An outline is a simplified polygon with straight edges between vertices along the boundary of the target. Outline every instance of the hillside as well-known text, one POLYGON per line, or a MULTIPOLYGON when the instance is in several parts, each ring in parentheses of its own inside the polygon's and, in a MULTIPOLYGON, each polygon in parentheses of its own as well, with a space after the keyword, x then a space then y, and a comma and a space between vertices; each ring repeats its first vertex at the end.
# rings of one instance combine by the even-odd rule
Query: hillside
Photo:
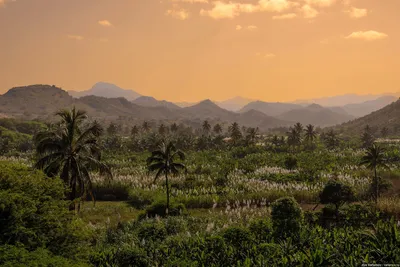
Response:
POLYGON ((287 121, 299 122, 303 124, 312 124, 318 126, 324 127, 339 124, 350 120, 354 118, 353 116, 346 114, 337 113, 328 108, 325 108, 317 104, 313 104, 306 107, 289 111, 277 116, 277 118, 287 121))
POLYGON ((124 89, 121 88, 113 84, 109 83, 101 82, 97 82, 91 89, 83 91, 69 91, 70 95, 76 98, 92 95, 97 96, 110 98, 114 98, 123 97, 131 101, 136 99, 136 98, 140 97, 140 94, 132 90, 124 89))
POLYGON ((398 99, 397 97, 393 96, 382 96, 382 97, 372 100, 361 103, 355 104, 349 104, 342 107, 347 113, 356 117, 361 117, 371 113, 380 109, 392 103, 398 99))
POLYGON ((253 100, 249 99, 237 96, 231 99, 226 100, 224 101, 216 102, 217 105, 222 108, 231 111, 235 111, 235 112, 240 110, 246 105, 252 101, 253 100))
POLYGON ((30 85, 32 86, 16 87, 11 89, 5 94, 0 96, 0 113, 8 115, 20 116, 21 115, 29 116, 33 114, 40 115, 48 115, 55 112, 61 107, 68 107, 74 103, 74 99, 65 91, 58 87, 47 85, 30 85))
POLYGON ((379 131, 384 127, 388 128, 390 134, 400 134, 400 100, 397 101, 381 109, 363 117, 359 118, 335 127, 339 131, 348 133, 357 134, 361 133, 366 125, 369 125, 373 130, 379 131))
POLYGON ((277 116, 282 114, 291 110, 302 108, 302 106, 297 104, 273 102, 254 101, 254 102, 249 103, 240 110, 239 112, 245 112, 251 110, 256 110, 261 112, 269 116, 277 116))
POLYGON ((158 100, 152 97, 148 96, 141 96, 136 99, 132 101, 135 104, 146 107, 165 107, 171 109, 180 109, 180 107, 174 103, 163 100, 158 100))

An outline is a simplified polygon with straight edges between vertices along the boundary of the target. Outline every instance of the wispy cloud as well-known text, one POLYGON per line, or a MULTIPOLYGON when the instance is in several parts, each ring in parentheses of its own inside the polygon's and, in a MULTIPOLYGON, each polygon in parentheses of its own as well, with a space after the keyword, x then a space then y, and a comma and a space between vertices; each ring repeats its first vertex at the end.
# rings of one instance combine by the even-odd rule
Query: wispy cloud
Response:
POLYGON ((257 54, 256 52, 256 56, 261 58, 265 58, 267 59, 276 57, 277 56, 273 53, 262 53, 258 52, 257 54))
POLYGON ((212 2, 213 7, 207 10, 205 9, 200 9, 200 15, 204 16, 208 16, 215 19, 233 18, 238 16, 243 13, 266 12, 282 12, 298 5, 298 3, 287 0, 260 0, 255 4, 231 2, 216 1, 212 2))
POLYGON ((344 12, 348 13, 351 18, 356 18, 354 19, 365 17, 368 15, 368 11, 367 9, 363 9, 352 7, 344 12))
POLYGON ((301 7, 301 9, 303 13, 304 18, 316 18, 314 17, 318 16, 319 13, 320 12, 311 6, 307 4, 301 7))
POLYGON ((16 0, 0 0, 0 7, 5 7, 5 4, 8 2, 16 2, 16 0))
POLYGON ((84 39, 84 37, 79 35, 67 35, 68 38, 71 39, 75 40, 80 41, 84 39))
POLYGON ((209 3, 209 1, 207 0, 171 0, 171 2, 175 2, 188 3, 193 3, 191 4, 196 3, 209 3))
POLYGON ((241 30, 242 28, 242 26, 240 25, 236 25, 236 29, 235 27, 236 30, 241 30))
POLYGON ((286 14, 278 15, 274 15, 272 18, 272 19, 277 20, 281 20, 292 19, 297 17, 297 14, 293 13, 288 13, 286 14))
POLYGON ((257 30, 259 28, 257 26, 253 25, 249 25, 247 28, 248 30, 253 31, 257 30))
POLYGON ((181 9, 178 5, 174 5, 172 8, 167 10, 165 14, 172 17, 176 19, 183 20, 185 20, 189 18, 190 14, 186 9, 182 8, 181 9))
POLYGON ((360 31, 354 32, 347 36, 346 39, 356 39, 370 41, 378 40, 387 38, 388 36, 388 35, 384 33, 371 30, 369 31, 360 31))
POLYGON ((97 24, 103 25, 101 26, 109 27, 113 26, 110 21, 106 20, 101 20, 97 22, 99 23, 97 24))
POLYGON ((327 7, 331 6, 337 2, 337 0, 305 0, 306 4, 314 6, 323 7, 327 7))

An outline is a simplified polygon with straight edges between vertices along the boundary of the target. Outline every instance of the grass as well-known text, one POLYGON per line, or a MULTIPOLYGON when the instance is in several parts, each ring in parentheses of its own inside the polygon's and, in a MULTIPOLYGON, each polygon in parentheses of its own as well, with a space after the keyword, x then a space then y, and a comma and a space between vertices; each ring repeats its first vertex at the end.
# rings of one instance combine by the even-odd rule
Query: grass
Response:
POLYGON ((85 222, 90 223, 94 225, 104 225, 108 224, 111 226, 116 226, 119 222, 123 222, 130 221, 136 219, 138 214, 141 211, 133 208, 125 202, 119 201, 99 201, 95 203, 95 205, 91 202, 85 202, 82 207, 79 215, 85 222))

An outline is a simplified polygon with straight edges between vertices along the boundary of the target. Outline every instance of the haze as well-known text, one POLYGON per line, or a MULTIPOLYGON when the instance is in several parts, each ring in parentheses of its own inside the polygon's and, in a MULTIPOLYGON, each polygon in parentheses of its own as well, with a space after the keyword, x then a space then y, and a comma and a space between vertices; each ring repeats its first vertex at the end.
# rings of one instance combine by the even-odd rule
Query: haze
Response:
POLYGON ((400 37, 398 33, 400 0, 354 0, 350 1, 320 0, 265 0, 255 1, 245 0, 229 1, 195 0, 67 0, 0 0, 0 94, 12 87, 31 84, 54 84, 68 90, 86 90, 99 81, 107 81, 115 83, 122 87, 133 89, 141 94, 172 101, 196 101, 207 98, 221 100, 238 95, 249 98, 270 101, 288 101, 349 93, 364 94, 375 94, 398 91, 400 62, 400 37))

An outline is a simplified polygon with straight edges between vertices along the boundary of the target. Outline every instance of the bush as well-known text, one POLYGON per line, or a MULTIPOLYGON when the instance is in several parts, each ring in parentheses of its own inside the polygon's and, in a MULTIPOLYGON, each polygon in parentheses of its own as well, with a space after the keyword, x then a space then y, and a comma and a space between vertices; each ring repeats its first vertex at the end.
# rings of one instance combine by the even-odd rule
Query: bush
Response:
POLYGON ((269 221, 263 219, 259 219, 259 220, 254 221, 250 224, 249 229, 250 231, 258 242, 268 242, 270 239, 272 231, 272 229, 271 225, 269 221))
MULTIPOLYGON (((167 216, 166 215, 166 201, 167 200, 163 199, 162 200, 158 200, 154 202, 149 206, 146 209, 144 213, 140 214, 139 219, 143 219, 147 217, 150 218, 158 216, 163 217, 167 216)), ((176 216, 180 215, 186 211, 185 207, 182 203, 170 202, 169 212, 168 215, 171 216, 176 216)))
POLYGON ((128 185, 122 183, 116 182, 102 182, 104 183, 99 183, 94 185, 93 188, 93 193, 96 200, 101 201, 124 201, 128 200, 129 196, 129 189, 128 185))
POLYGON ((161 240, 165 239, 167 235, 167 231, 163 223, 159 221, 158 222, 152 221, 148 221, 141 223, 138 230, 138 236, 141 241, 142 239, 155 241, 156 240, 161 240))
POLYGON ((320 202, 323 204, 330 204, 335 205, 336 209, 335 213, 338 220, 339 213, 339 209, 344 203, 349 202, 353 200, 355 196, 353 191, 351 187, 342 183, 338 181, 332 180, 330 180, 325 186, 323 190, 320 194, 320 202))
POLYGON ((281 237, 298 236, 299 232, 300 232, 303 219, 303 214, 302 210, 294 198, 290 197, 285 197, 277 200, 272 204, 272 210, 271 214, 274 233, 277 237, 281 237))
MULTIPOLYGON (((7 244, 11 246, 19 246, 29 251, 33 251, 40 248, 46 248, 55 255, 70 255, 78 254, 80 250, 85 249, 86 242, 89 242, 91 232, 87 227, 83 225, 81 220, 74 218, 72 214, 68 211, 69 202, 64 200, 65 196, 64 184, 60 178, 48 178, 40 171, 33 171, 22 165, 0 162, 0 216, 1 220, 0 235, 0 244, 7 244)), ((25 253, 22 249, 20 253, 25 253)))
POLYGON ((297 158, 296 158, 292 156, 289 156, 285 158, 284 165, 286 169, 291 170, 295 169, 297 166, 297 158))
POLYGON ((154 202, 159 192, 149 191, 151 190, 139 189, 137 188, 129 191, 128 202, 130 205, 138 209, 142 209, 154 202))
POLYGON ((233 226, 226 229, 223 234, 223 238, 224 238, 226 242, 232 245, 237 248, 239 248, 248 243, 252 241, 252 236, 250 231, 246 228, 239 227, 235 226, 233 226))

